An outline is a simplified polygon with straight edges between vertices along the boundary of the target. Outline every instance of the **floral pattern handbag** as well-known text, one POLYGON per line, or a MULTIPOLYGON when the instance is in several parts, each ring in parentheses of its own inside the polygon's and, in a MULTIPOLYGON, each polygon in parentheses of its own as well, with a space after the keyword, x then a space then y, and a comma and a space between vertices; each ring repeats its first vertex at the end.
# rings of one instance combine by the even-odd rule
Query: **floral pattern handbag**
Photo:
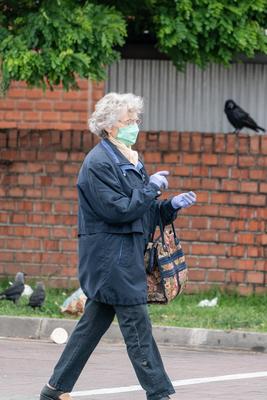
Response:
POLYGON ((151 240, 148 244, 145 254, 145 265, 147 277, 147 299, 148 303, 168 303, 180 294, 181 294, 185 287, 188 279, 188 270, 183 251, 179 240, 177 237, 173 223, 171 225, 172 229, 168 230, 162 226, 161 220, 159 224, 160 230, 160 236, 154 240, 154 234, 152 234, 151 240))

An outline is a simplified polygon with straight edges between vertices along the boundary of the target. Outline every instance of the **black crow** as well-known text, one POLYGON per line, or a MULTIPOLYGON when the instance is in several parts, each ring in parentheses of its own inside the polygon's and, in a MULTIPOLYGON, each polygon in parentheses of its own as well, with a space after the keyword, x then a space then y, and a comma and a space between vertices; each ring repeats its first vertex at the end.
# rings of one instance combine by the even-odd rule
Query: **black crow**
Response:
POLYGON ((234 133, 239 133, 240 130, 245 127, 249 128, 257 132, 260 130, 264 132, 265 132, 265 129, 257 125, 257 123, 251 118, 249 114, 236 104, 233 100, 229 99, 225 103, 224 111, 228 119, 231 124, 235 129, 234 133))
POLYGON ((19 272, 16 274, 15 281, 12 285, 2 292, 0 294, 0 300, 4 299, 12 301, 16 304, 21 296, 24 290, 24 275, 26 275, 22 272, 19 272))
POLYGON ((43 283, 42 282, 38 282, 35 289, 34 290, 29 299, 29 300, 28 306, 30 306, 35 309, 37 307, 42 307, 43 304, 45 300, 46 295, 45 291, 45 287, 43 283))

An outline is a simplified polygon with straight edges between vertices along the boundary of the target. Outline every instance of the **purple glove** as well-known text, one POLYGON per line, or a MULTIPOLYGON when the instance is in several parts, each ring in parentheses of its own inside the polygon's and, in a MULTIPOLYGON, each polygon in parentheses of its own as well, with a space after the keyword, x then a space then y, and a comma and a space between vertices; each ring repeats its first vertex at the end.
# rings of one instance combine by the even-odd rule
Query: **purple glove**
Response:
POLYGON ((149 183, 153 183, 154 184, 160 189, 167 189, 168 187, 168 182, 165 176, 168 176, 169 174, 169 172, 167 171, 159 171, 154 174, 150 176, 149 183))
POLYGON ((190 191, 190 192, 183 193, 176 196, 172 198, 171 203, 174 209, 182 208, 187 208, 193 205, 196 201, 196 195, 194 192, 190 191))

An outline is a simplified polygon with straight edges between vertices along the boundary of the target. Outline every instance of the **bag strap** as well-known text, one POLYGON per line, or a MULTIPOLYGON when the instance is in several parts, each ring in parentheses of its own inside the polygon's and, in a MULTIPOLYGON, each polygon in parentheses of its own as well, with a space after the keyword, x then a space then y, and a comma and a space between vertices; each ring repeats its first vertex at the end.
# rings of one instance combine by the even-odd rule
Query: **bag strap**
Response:
MULTIPOLYGON (((158 237, 161 237, 163 247, 166 249, 166 245, 164 235, 164 229, 161 217, 160 212, 159 210, 159 219, 158 223, 160 230, 160 236, 158 237)), ((174 241, 177 246, 179 243, 179 239, 178 239, 174 225, 173 221, 172 223, 171 221, 172 233, 173 231, 174 241)), ((155 231, 156 229, 151 233, 150 240, 152 242, 154 242, 155 231)), ((159 239, 157 238, 155 241, 156 241, 159 239)))

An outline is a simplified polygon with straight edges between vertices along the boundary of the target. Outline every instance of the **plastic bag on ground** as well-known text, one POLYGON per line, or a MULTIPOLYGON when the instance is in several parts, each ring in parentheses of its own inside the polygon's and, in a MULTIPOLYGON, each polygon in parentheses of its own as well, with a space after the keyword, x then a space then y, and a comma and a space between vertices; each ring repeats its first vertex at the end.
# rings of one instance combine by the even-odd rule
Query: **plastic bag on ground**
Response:
POLYGON ((86 295, 84 293, 81 288, 79 288, 66 299, 60 308, 62 313, 67 313, 73 315, 80 315, 83 313, 84 309, 85 303, 87 299, 86 295))
POLYGON ((198 303, 198 307, 213 307, 217 305, 218 299, 217 297, 216 297, 211 300, 206 299, 202 300, 198 303))

